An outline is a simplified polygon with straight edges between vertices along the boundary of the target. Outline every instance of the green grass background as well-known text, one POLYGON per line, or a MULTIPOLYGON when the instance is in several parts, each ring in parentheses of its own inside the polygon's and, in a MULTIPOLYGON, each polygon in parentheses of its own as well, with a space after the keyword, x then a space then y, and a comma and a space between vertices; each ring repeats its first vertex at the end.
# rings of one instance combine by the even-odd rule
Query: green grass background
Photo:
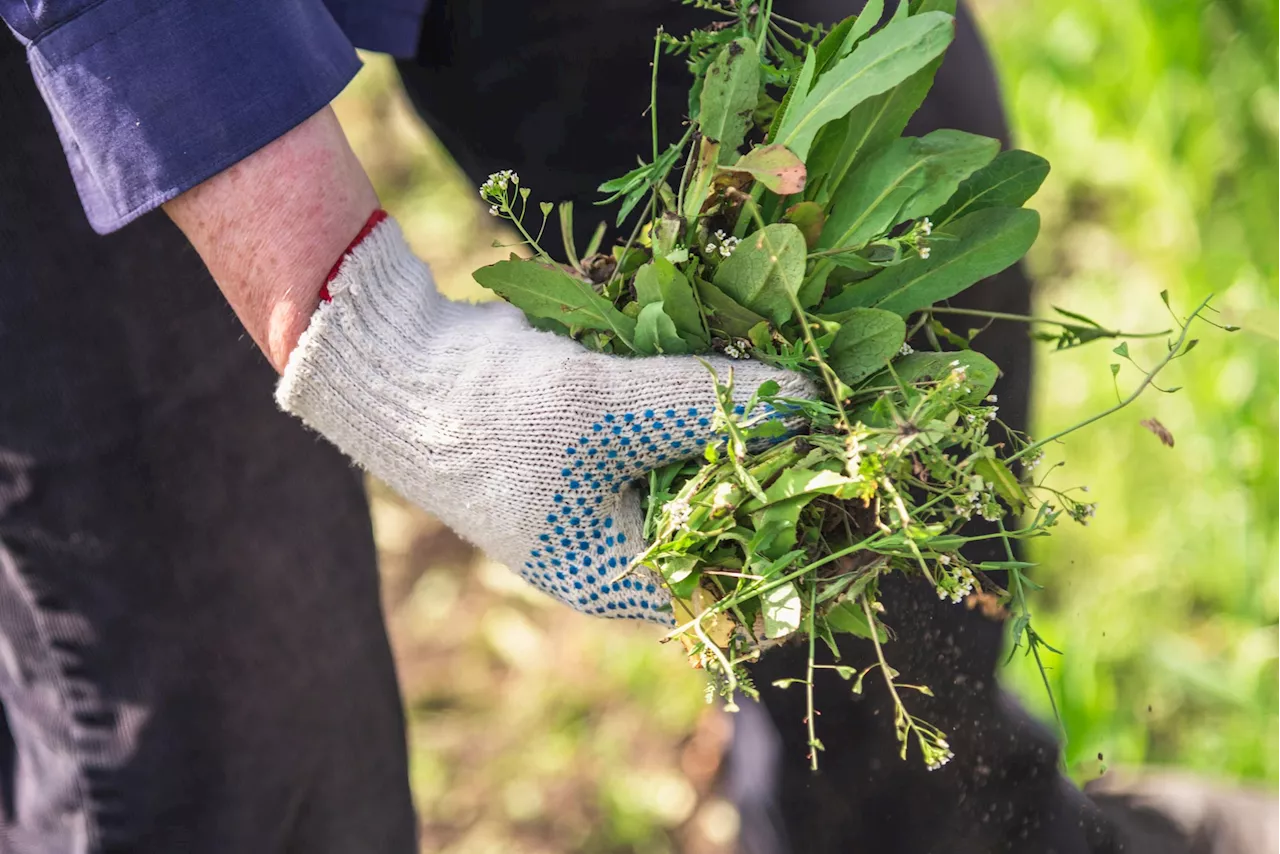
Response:
MULTIPOLYGON (((975 7, 996 59, 1018 144, 1049 158, 1054 170, 1033 204, 1045 216, 1042 235, 1030 258, 1041 313, 1059 305, 1125 328, 1161 328, 1168 323, 1158 293, 1168 289, 1173 307, 1187 310, 1211 291, 1222 321, 1243 327, 1233 335, 1202 326, 1200 346, 1163 378, 1177 394, 1152 394, 1119 416, 1073 436, 1051 456, 1059 485, 1087 484, 1100 509, 1088 528, 1069 523, 1034 549, 1038 629, 1065 654, 1047 659, 1066 731, 1068 769, 1083 781, 1114 765, 1178 766, 1216 777, 1276 784, 1277 768, 1277 15, 1275 0, 978 0, 975 7), (1170 450, 1137 423, 1156 417, 1177 437, 1170 450)), ((422 817, 424 850, 447 852, 728 852, 737 819, 711 786, 728 724, 702 703, 702 681, 648 630, 589 620, 555 606, 375 485, 374 516, 385 576, 386 606, 409 714, 414 790, 422 817)), ((399 94, 388 62, 374 58, 336 106, 382 196, 452 296, 478 298, 469 271, 496 258, 494 223, 438 144, 424 132, 399 94)), ((1038 353, 1035 431, 1046 434, 1114 401, 1107 344, 1065 353, 1038 353)), ((1050 714, 1038 673, 1020 656, 1006 670, 1004 679, 1047 719, 1050 714)), ((1139 363, 1154 361, 1161 343, 1133 344, 1139 363)), ((1136 381, 1136 370, 1125 369, 1120 386, 1136 381)))

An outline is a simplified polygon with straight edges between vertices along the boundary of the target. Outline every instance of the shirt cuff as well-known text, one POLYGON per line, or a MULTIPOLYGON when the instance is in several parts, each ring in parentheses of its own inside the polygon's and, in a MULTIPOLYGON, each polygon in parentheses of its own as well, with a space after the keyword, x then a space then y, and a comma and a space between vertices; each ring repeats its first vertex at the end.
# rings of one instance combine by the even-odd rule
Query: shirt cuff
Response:
POLYGON ((33 73, 52 114, 89 222, 98 233, 109 233, 221 171, 280 136, 328 104, 356 74, 361 64, 352 46, 320 0, 188 0, 103 0, 27 46, 33 73))

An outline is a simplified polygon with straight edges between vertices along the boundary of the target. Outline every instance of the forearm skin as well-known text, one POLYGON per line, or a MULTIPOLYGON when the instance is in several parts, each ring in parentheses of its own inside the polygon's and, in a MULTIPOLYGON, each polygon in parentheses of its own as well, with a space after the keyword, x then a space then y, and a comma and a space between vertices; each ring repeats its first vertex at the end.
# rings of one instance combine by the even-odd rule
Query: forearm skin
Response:
POLYGON ((282 371, 301 333, 305 331, 328 273, 379 204, 370 181, 350 148, 333 111, 328 106, 281 137, 163 206, 192 244, 247 331, 278 372, 282 371))

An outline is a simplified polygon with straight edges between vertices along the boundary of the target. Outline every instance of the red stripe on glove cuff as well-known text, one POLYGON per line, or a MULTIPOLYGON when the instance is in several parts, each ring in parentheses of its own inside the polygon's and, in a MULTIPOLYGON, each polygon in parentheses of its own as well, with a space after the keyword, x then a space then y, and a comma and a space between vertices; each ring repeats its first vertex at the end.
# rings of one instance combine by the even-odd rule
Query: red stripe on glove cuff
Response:
POLYGON ((372 231, 376 226, 386 219, 388 215, 385 210, 379 209, 373 212, 356 236, 351 242, 331 269, 319 293, 319 299, 323 302, 331 302, 331 296, 329 292, 329 284, 337 275, 344 261, 354 250, 372 231))

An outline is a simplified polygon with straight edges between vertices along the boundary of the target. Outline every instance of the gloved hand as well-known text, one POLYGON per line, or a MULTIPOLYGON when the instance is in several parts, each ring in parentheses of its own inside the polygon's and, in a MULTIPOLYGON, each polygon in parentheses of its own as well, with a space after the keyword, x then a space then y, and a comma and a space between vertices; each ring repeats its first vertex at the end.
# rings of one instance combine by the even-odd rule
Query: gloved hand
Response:
MULTIPOLYGON (((278 404, 329 439, 359 464, 545 592, 578 610, 605 616, 670 621, 668 597, 652 574, 638 572, 614 581, 642 547, 643 510, 632 481, 662 463, 698 455, 715 436, 711 428, 716 396, 709 371, 693 357, 626 358, 590 352, 571 340, 531 328, 517 308, 504 304, 467 304, 447 300, 437 292, 427 266, 411 252, 394 220, 378 222, 341 262, 327 287, 328 293, 290 357, 276 393, 278 404)), ((742 402, 769 378, 779 381, 782 396, 811 397, 814 389, 807 379, 754 362, 709 358, 723 379, 731 366, 742 402)))

